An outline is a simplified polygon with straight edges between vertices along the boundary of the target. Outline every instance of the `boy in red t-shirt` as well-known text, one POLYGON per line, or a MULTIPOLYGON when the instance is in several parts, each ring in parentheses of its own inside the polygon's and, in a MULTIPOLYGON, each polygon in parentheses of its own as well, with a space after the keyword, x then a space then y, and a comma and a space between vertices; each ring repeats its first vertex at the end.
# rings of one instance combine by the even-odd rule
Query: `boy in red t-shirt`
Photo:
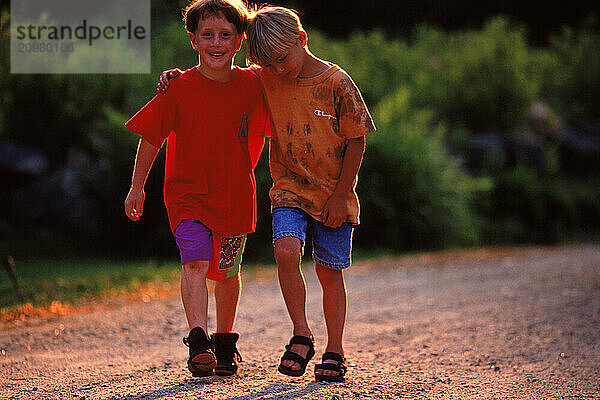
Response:
POLYGON ((199 54, 199 65, 184 72, 167 94, 158 94, 126 123, 126 128, 141 136, 137 151, 131 187, 125 201, 125 213, 134 222, 140 218, 143 210, 145 181, 160 147, 167 138, 164 196, 171 229, 181 253, 181 296, 190 331, 184 342, 189 348, 188 368, 194 376, 218 375, 230 375, 236 372, 239 355, 235 345, 240 335, 232 331, 235 320, 240 291, 239 267, 247 233, 254 231, 256 222, 256 190, 253 170, 263 145, 268 118, 259 79, 251 72, 233 65, 233 57, 240 48, 247 23, 248 10, 240 0, 198 0, 188 6, 185 12, 185 21, 191 45, 199 54), (215 290, 217 329, 212 337, 208 337, 207 320, 208 297, 206 278, 216 281, 215 290))

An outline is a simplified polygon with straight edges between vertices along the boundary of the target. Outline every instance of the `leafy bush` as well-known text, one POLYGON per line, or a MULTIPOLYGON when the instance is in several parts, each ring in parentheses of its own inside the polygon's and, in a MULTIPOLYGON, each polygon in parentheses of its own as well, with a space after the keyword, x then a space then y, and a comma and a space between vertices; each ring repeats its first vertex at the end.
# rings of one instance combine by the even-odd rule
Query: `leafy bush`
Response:
POLYGON ((368 33, 355 33, 346 40, 332 40, 315 31, 309 33, 309 46, 316 56, 336 63, 346 70, 359 85, 362 93, 369 105, 373 105, 396 90, 409 81, 411 72, 415 70, 406 68, 406 64, 411 60, 409 48, 404 42, 397 40, 389 40, 379 31, 368 33))
POLYGON ((154 257, 177 256, 177 250, 171 235, 163 202, 163 186, 165 154, 163 149, 156 159, 146 183, 145 190, 146 194, 143 219, 133 224, 125 215, 123 203, 129 189, 133 168, 133 162, 139 137, 126 130, 123 123, 128 117, 106 105, 102 110, 103 118, 96 121, 91 127, 91 132, 87 135, 89 152, 94 155, 85 166, 79 170, 79 180, 83 186, 85 196, 92 210, 93 216, 102 216, 111 223, 100 223, 94 237, 103 239, 94 246, 102 250, 133 257, 147 256, 154 257))
POLYGON ((566 234, 573 220, 575 211, 572 197, 565 190, 561 182, 541 177, 531 169, 518 166, 498 176, 496 180, 496 185, 491 197, 493 203, 494 219, 487 227, 486 238, 491 243, 554 243, 566 240, 566 234))
POLYGON ((591 24, 578 31, 566 26, 560 34, 551 37, 549 48, 537 51, 534 66, 536 73, 540 76, 541 84, 540 97, 546 100, 564 119, 570 126, 579 127, 600 120, 600 102, 596 99, 600 98, 600 44, 600 34, 594 29, 595 25, 591 24))
POLYGON ((536 89, 535 80, 530 79, 528 72, 529 57, 524 35, 520 30, 511 26, 504 18, 499 17, 490 21, 481 32, 469 32, 457 34, 442 34, 434 29, 424 28, 418 32, 415 45, 421 51, 426 77, 416 81, 415 92, 419 95, 414 101, 414 107, 432 106, 438 113, 439 119, 450 124, 450 127, 463 126, 473 132, 495 129, 508 132, 522 123, 535 97, 536 89))
POLYGON ((472 206, 472 198, 479 192, 489 190, 489 181, 472 179, 461 170, 457 160, 448 155, 444 147, 444 126, 433 124, 431 112, 424 110, 415 113, 409 110, 410 95, 408 89, 401 89, 381 103, 374 112, 379 131, 367 137, 367 151, 360 175, 359 190, 363 212, 361 225, 357 239, 358 245, 401 250, 425 249, 472 245, 479 241, 477 219, 472 206))
POLYGON ((433 110, 435 120, 447 123, 449 127, 462 126, 473 132, 489 129, 509 130, 522 123, 537 93, 538 81, 531 78, 529 52, 523 31, 511 25, 503 17, 495 17, 480 31, 446 33, 436 28, 423 26, 416 31, 410 45, 400 40, 390 40, 378 31, 367 33, 355 33, 346 41, 329 40, 316 32, 311 32, 309 45, 316 55, 338 63, 358 82, 367 100, 379 101, 403 86, 409 87, 411 91, 411 109, 429 108, 433 110))

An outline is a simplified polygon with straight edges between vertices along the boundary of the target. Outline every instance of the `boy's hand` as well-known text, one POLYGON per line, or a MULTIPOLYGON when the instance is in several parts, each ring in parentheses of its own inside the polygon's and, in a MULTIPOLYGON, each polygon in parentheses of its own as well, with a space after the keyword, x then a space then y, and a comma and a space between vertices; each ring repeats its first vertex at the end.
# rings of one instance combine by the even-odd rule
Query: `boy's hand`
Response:
POLYGON ((144 190, 134 190, 134 188, 131 188, 126 198, 124 203, 125 213, 127 217, 133 221, 138 221, 142 215, 143 211, 143 206, 145 198, 145 194, 144 190))
POLYGON ((357 177, 365 147, 365 138, 362 136, 357 138, 348 139, 346 151, 344 156, 340 178, 332 195, 325 204, 322 215, 325 226, 332 228, 338 228, 346 221, 348 214, 347 201, 357 177))
POLYGON ((322 215, 323 217, 324 225, 331 228, 337 228, 341 226, 346 221, 347 215, 347 209, 346 198, 338 196, 334 193, 327 201, 325 204, 322 215))
POLYGON ((159 79, 159 82, 157 86, 157 91, 160 92, 164 93, 168 90, 169 84, 169 80, 176 77, 180 75, 183 71, 182 71, 178 69, 172 69, 164 71, 163 71, 159 79))

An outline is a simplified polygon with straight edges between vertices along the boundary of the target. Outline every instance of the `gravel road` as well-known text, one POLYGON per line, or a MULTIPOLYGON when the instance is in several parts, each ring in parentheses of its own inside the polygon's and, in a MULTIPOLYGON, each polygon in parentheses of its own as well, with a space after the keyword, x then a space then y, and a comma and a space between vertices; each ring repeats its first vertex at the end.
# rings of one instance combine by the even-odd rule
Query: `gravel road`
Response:
MULTIPOLYGON (((243 273, 244 286, 236 328, 242 335, 238 346, 244 360, 236 377, 192 378, 185 366, 187 351, 180 340, 187 332, 179 295, 149 301, 116 299, 103 302, 89 311, 54 317, 36 317, 0 325, 0 399, 228 399, 233 400, 288 399, 600 399, 600 245, 587 245, 573 247, 506 249, 479 249, 357 261, 346 274, 350 302, 345 340, 349 368, 347 382, 334 384, 316 383, 311 372, 325 345, 320 289, 310 263, 304 265, 309 293, 308 309, 317 344, 317 355, 302 378, 283 377, 275 369, 291 331, 273 267, 243 273)), ((214 327, 214 314, 208 323, 214 327)))

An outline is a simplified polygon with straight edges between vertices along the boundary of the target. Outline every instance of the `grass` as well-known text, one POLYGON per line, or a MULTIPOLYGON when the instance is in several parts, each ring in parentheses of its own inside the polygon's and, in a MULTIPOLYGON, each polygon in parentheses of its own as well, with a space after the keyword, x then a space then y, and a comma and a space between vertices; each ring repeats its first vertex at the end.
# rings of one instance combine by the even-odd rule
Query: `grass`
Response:
MULTIPOLYGON (((11 320, 25 314, 31 314, 31 310, 45 310, 54 313, 79 302, 130 294, 139 294, 153 296, 178 290, 181 267, 175 259, 167 262, 151 260, 141 261, 119 260, 98 256, 76 256, 62 257, 52 252, 37 256, 20 252, 21 256, 15 258, 15 262, 18 280, 23 294, 23 299, 17 298, 13 285, 6 270, 0 270, 0 320, 11 320)), ((379 252, 359 252, 354 256, 355 260, 388 254, 390 252, 383 251, 379 252)), ((244 263, 244 269, 251 269, 261 264, 244 263)), ((311 257, 305 257, 304 261, 310 262, 311 257)))
POLYGON ((3 276, 0 280, 0 308, 4 311, 28 302, 34 307, 45 307, 55 302, 66 303, 73 303, 79 300, 99 298, 138 291, 146 285, 151 284, 159 285, 178 283, 181 266, 176 263, 159 263, 155 261, 116 261, 105 259, 54 259, 25 260, 23 261, 15 260, 18 279, 23 293, 23 301, 17 299, 12 283, 6 271, 0 272, 3 276))

